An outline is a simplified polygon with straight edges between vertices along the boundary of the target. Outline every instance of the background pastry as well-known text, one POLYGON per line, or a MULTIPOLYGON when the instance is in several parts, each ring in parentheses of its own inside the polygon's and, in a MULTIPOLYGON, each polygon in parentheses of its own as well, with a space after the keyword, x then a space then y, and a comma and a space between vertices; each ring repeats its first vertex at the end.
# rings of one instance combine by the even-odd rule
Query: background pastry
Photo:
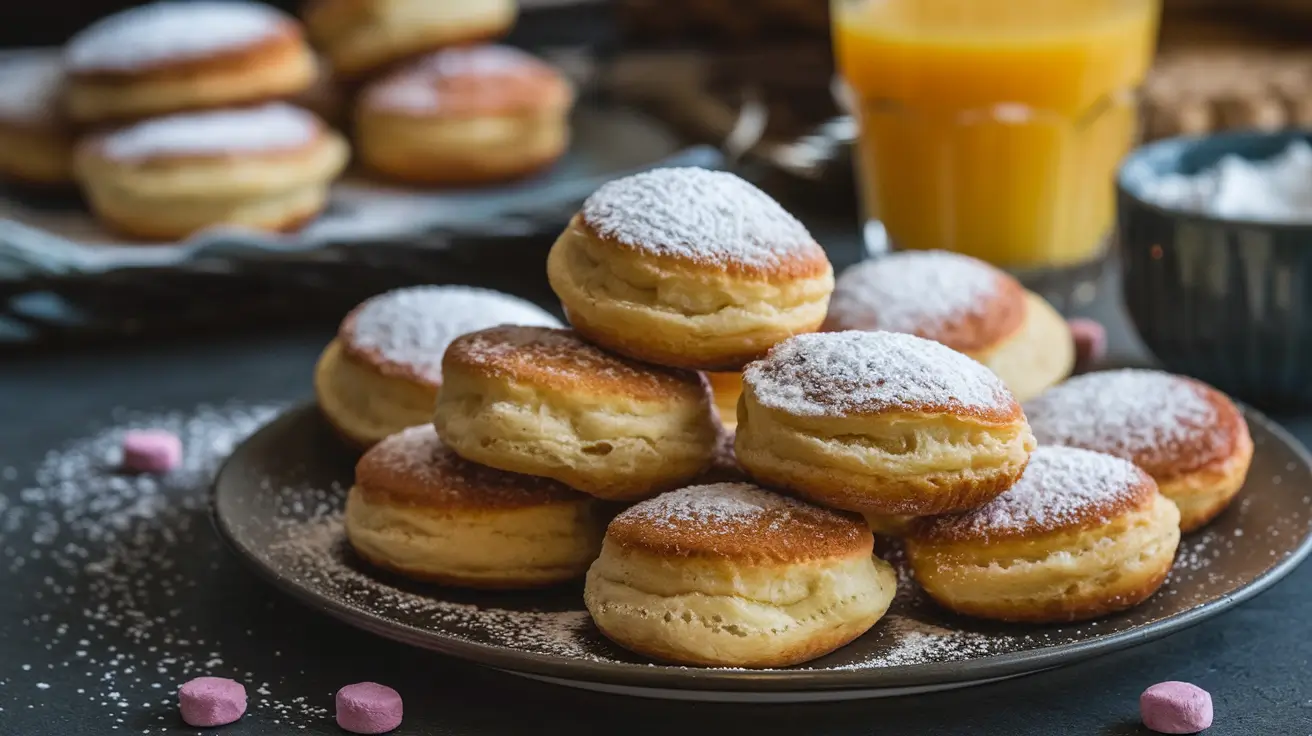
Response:
POLYGON ((550 585, 582 575, 598 553, 605 522, 593 499, 547 479, 501 472, 465 461, 443 446, 431 425, 420 425, 389 437, 367 452, 358 463, 355 484, 348 496, 345 515, 346 534, 357 553, 375 565, 419 579, 479 588, 517 588, 550 585))
POLYGON ((1224 394, 1194 379, 1148 370, 1127 369, 1092 373, 1070 379, 1024 405, 1039 444, 1071 446, 1106 453, 1132 461, 1154 478, 1162 493, 1178 505, 1184 532, 1199 528, 1222 512, 1244 484, 1254 448, 1243 414, 1224 394))
POLYGON ((442 380, 441 359, 450 342, 464 333, 502 324, 560 326, 556 318, 530 302, 492 290, 455 286, 421 286, 395 290, 369 299, 355 308, 341 323, 337 336, 322 353, 315 370, 315 391, 322 412, 342 436, 352 443, 365 448, 396 432, 412 426, 429 423, 442 380))
POLYGON ((873 555, 873 536, 859 517, 824 509, 747 484, 723 484, 689 487, 647 500, 619 514, 608 526, 600 556, 587 573, 584 602, 601 632, 621 646, 662 661, 705 666, 778 667, 801 663, 832 651, 863 634, 884 615, 896 591, 897 577, 891 566, 873 555))
POLYGON ((520 177, 549 167, 567 150, 570 136, 569 114, 574 94, 568 81, 551 66, 517 49, 501 46, 479 46, 439 51, 397 71, 366 88, 355 115, 360 158, 372 171, 406 182, 422 184, 462 184, 492 182, 520 177))
POLYGON ((833 282, 832 269, 823 250, 801 224, 765 193, 732 174, 693 168, 671 168, 651 171, 607 183, 589 198, 554 245, 548 257, 548 277, 574 328, 593 342, 620 353, 657 364, 713 371, 737 370, 789 335, 816 330, 823 320, 833 282))
POLYGON ((987 365, 1000 376, 1019 401, 1024 401, 1068 376, 1074 366, 1074 344, 1065 320, 1041 297, 1025 290, 1012 276, 976 258, 944 251, 904 251, 861 262, 849 268, 837 279, 824 330, 879 330, 906 333, 940 342, 987 365))
POLYGON ((61 59, 57 53, 33 51, 0 57, 0 178, 38 186, 57 186, 71 183, 73 138, 63 119, 60 98, 64 78, 61 59))
POLYGON ((1092 618, 1137 605, 1158 590, 1172 566, 1179 539, 1179 512, 1172 502, 1160 494, 1151 478, 1126 460, 1075 448, 1041 447, 1034 452, 1025 473, 1012 489, 980 508, 961 514, 918 520, 907 539, 907 554, 917 580, 941 605, 964 614, 1007 621, 1056 622, 1092 618))
POLYGON ((1035 442, 1021 408, 997 376, 977 362, 938 343, 902 333, 849 331, 802 335, 783 342, 745 370, 735 448, 740 465, 760 483, 785 488, 823 504, 869 514, 918 516, 974 508, 1010 488, 1022 471, 1035 442))
POLYGON ((721 423, 731 431, 737 425, 737 404, 742 392, 742 376, 740 370, 730 372, 708 372, 707 376, 713 392, 715 402, 721 423))
POLYGON ((568 330, 502 326, 466 335, 453 341, 442 362, 443 384, 433 421, 446 444, 467 459, 510 471, 551 477, 581 491, 606 499, 634 500, 685 484, 707 469, 712 460, 720 430, 714 418, 708 385, 697 372, 650 366, 604 352, 568 330))

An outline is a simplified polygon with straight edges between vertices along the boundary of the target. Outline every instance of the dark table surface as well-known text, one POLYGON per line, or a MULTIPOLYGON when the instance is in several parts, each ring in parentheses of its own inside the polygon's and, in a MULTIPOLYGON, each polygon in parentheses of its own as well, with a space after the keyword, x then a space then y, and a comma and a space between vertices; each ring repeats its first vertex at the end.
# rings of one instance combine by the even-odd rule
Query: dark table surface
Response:
MULTIPOLYGON (((191 733, 177 718, 173 692, 181 681, 199 674, 230 676, 245 681, 253 706, 244 721, 221 730, 222 734, 338 734, 331 716, 332 692, 346 683, 372 679, 398 688, 406 702, 406 719, 398 734, 456 735, 534 733, 954 734, 1139 734, 1137 699, 1144 687, 1163 680, 1190 680, 1213 692, 1217 717, 1209 734, 1255 736, 1312 735, 1311 641, 1307 615, 1312 606, 1312 566, 1304 566, 1267 593, 1215 619, 1163 640, 1068 668, 950 693, 860 702, 788 706, 687 704, 592 694, 538 684, 384 641, 309 611, 262 583, 223 548, 204 517, 205 473, 194 474, 143 500, 164 505, 156 512, 112 513, 85 502, 93 491, 117 494, 142 479, 114 479, 109 470, 84 467, 86 438, 128 422, 123 411, 193 413, 199 405, 223 406, 236 399, 253 406, 282 405, 310 398, 309 371, 333 327, 318 328, 10 357, 0 363, 0 735, 191 733), (96 524, 79 523, 78 513, 98 517, 96 524)), ((1137 351, 1113 302, 1100 302, 1092 311, 1110 324, 1122 358, 1137 351)), ((851 238, 826 239, 839 266, 858 255, 851 238)), ((1305 441, 1312 439, 1312 420, 1285 421, 1305 441)), ((542 297, 542 284, 525 284, 525 294, 542 297)), ((114 443, 103 439, 89 448, 102 454, 114 443)))

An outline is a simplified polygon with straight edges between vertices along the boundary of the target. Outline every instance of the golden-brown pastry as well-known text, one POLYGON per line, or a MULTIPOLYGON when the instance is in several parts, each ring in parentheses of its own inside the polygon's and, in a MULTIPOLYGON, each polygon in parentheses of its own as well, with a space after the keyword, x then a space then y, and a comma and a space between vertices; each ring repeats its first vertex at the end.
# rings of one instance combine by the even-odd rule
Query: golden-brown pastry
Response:
POLYGON ((453 341, 442 362, 443 383, 433 421, 443 440, 464 458, 508 471, 551 477, 581 491, 604 499, 635 500, 686 484, 707 469, 712 460, 719 431, 714 418, 708 385, 697 372, 650 366, 604 352, 570 331, 536 327, 502 326, 468 334, 453 341))
POLYGON ((430 422, 442 380, 441 359, 448 345, 462 334, 502 324, 560 326, 558 319, 531 303, 497 291, 459 286, 418 286, 391 291, 374 297, 357 306, 342 322, 336 338, 327 346, 316 366, 314 380, 315 392, 322 412, 340 435, 356 446, 367 447, 405 428, 430 422))
POLYGON ((231 226, 271 231, 293 231, 314 218, 326 206, 329 184, 346 166, 348 151, 344 139, 307 111, 278 102, 253 108, 178 114, 150 120, 81 140, 75 154, 75 172, 96 214, 107 224, 125 235, 154 240, 183 239, 198 231, 215 226, 231 226))
POLYGON ((72 159, 73 137, 63 119, 60 101, 63 79, 62 63, 57 52, 33 51, 8 55, 0 59, 0 179, 44 187, 58 187, 72 182, 72 159))
POLYGON ((1020 406, 997 376, 972 359, 935 342, 902 333, 849 331, 801 335, 777 345, 766 359, 750 364, 745 371, 736 442, 737 461, 760 483, 789 489, 819 503, 868 514, 922 516, 978 507, 1009 488, 1022 473, 1035 441, 1020 406))
POLYGON ((1243 415, 1224 394, 1198 381, 1157 371, 1128 369, 1085 374, 1066 381, 1024 405, 1039 444, 1078 447, 1114 455, 1132 461, 1154 478, 1162 493, 1179 507, 1183 532, 1198 529, 1221 513, 1243 486, 1253 453, 1253 444, 1243 415))
POLYGON ((465 461, 443 446, 432 426, 423 424, 389 437, 368 451, 359 461, 346 505, 345 528, 351 545, 361 557, 378 566, 417 579, 477 588, 527 588, 553 584, 581 576, 598 554, 606 518, 593 499, 548 479, 506 473, 465 461))
POLYGON ((1172 566, 1179 539, 1179 512, 1173 503, 1159 493, 1152 479, 1131 463, 1111 456, 1073 448, 1043 447, 1036 449, 1024 474, 1013 488, 980 508, 965 513, 918 520, 906 540, 907 555, 918 582, 940 604, 962 614, 1005 621, 1058 622, 1092 618, 1131 607, 1150 597, 1161 586, 1172 566))
POLYGON ((651 363, 711 371, 732 371, 763 355, 772 345, 794 334, 814 331, 822 323, 833 283, 832 269, 824 252, 807 230, 768 195, 732 174, 693 168, 658 169, 611 182, 594 193, 555 243, 548 257, 548 277, 574 328, 590 340, 609 349, 651 363))
POLYGON ((619 645, 662 661, 702 666, 781 667, 811 660, 839 648, 864 633, 884 615, 896 591, 897 577, 891 566, 873 555, 873 536, 859 517, 818 507, 747 484, 722 484, 687 487, 643 502, 619 514, 608 526, 600 555, 587 573, 584 601, 600 631, 619 645))
POLYGON ((551 166, 567 149, 570 136, 569 114, 574 91, 563 75, 549 65, 517 49, 501 46, 477 46, 439 51, 397 71, 366 88, 356 110, 357 141, 361 159, 373 172, 408 183, 435 185, 477 184, 518 178, 551 166))
POLYGON ((303 15, 312 39, 329 57, 337 73, 344 79, 357 79, 374 74, 398 62, 449 46, 459 46, 501 37, 511 28, 517 15, 517 3, 513 0, 312 0, 306 4, 303 15))
POLYGON ((310 87, 316 75, 315 60, 296 21, 270 6, 251 2, 221 2, 201 0, 194 2, 159 2, 133 8, 102 19, 74 36, 65 48, 64 60, 68 76, 64 100, 70 117, 77 124, 90 125, 127 121, 184 111, 253 104, 293 96, 310 87))
POLYGON ((824 329, 833 331, 852 330, 877 330, 906 333, 940 342, 981 362, 997 373, 1019 401, 1026 401, 1069 375, 1075 362, 1074 344, 1066 322, 1043 298, 1024 289, 1012 276, 976 258, 944 251, 905 251, 858 263, 842 273, 837 280, 824 329))
POLYGON ((737 425, 737 404, 742 392, 742 377, 739 371, 730 372, 708 372, 707 376, 711 385, 718 414, 721 422, 726 429, 732 430, 737 425))

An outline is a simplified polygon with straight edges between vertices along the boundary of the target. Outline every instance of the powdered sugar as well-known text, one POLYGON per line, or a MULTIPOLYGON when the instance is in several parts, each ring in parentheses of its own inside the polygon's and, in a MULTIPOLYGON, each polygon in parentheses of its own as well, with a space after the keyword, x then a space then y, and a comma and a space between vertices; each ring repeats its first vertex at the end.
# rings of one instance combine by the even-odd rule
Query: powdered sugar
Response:
POLYGON ((851 412, 918 411, 940 407, 948 411, 972 411, 1008 415, 1016 402, 1000 380, 984 366, 964 355, 932 341, 901 333, 849 331, 798 335, 776 346, 765 360, 750 364, 744 372, 744 381, 761 406, 801 416, 841 416, 851 412))
POLYGON ((819 508, 748 483, 716 483, 707 485, 693 486, 664 493, 651 499, 641 502, 621 513, 615 519, 659 526, 697 525, 710 533, 735 534, 744 526, 755 525, 763 520, 784 523, 796 513, 815 515, 819 508))
POLYGON ((0 64, 0 119, 22 123, 37 123, 57 121, 59 109, 59 96, 64 74, 61 60, 57 54, 48 52, 30 52, 7 57, 0 64))
POLYGON ((495 103, 508 98, 507 84, 514 84, 517 78, 526 77, 535 89, 524 97, 542 96, 538 77, 557 75, 544 63, 522 51, 509 46, 487 45, 444 49, 432 54, 384 79, 367 92, 368 104, 380 107, 413 112, 430 112, 443 110, 453 104, 476 106, 495 103))
POLYGON ((101 142, 103 155, 120 160, 132 160, 163 156, 198 156, 264 152, 298 148, 313 142, 323 130, 322 123, 311 113, 283 103, 273 103, 254 108, 177 114, 145 121, 106 135, 101 142))
POLYGON ((610 182, 599 189, 582 205, 582 219, 600 235, 657 255, 722 266, 732 264, 768 268, 789 259, 823 257, 823 253, 805 227, 767 194, 733 174, 694 168, 669 168, 650 171, 610 182))
POLYGON ((271 38, 291 23, 291 19, 272 7, 254 2, 200 0, 191 2, 157 2, 121 12, 98 21, 74 36, 66 46, 65 57, 70 72, 129 72, 159 64, 201 58, 210 55, 249 47, 271 38))
POLYGON ((859 263, 849 268, 838 278, 829 309, 830 321, 839 329, 881 330, 914 334, 933 339, 945 326, 968 315, 985 313, 998 292, 999 281, 1004 276, 990 265, 971 257, 944 251, 906 251, 859 263))
POLYGON ((386 362, 412 369, 420 376, 435 383, 440 381, 442 357, 451 342, 463 334, 504 324, 561 327, 559 320, 530 302, 492 290, 455 286, 421 286, 396 290, 371 298, 356 309, 348 323, 349 339, 358 349, 377 352, 386 362))

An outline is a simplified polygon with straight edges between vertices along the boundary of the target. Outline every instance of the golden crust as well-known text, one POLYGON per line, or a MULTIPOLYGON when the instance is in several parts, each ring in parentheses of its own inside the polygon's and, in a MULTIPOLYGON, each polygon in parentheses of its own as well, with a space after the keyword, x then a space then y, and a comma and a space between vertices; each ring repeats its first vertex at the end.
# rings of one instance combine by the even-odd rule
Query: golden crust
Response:
POLYGON ((1181 530, 1186 533, 1196 530, 1207 524, 1223 512, 1244 485, 1254 450, 1252 441, 1245 422, 1233 453, 1226 458, 1185 474, 1175 476, 1158 484, 1162 494, 1176 503, 1181 513, 1181 530))

